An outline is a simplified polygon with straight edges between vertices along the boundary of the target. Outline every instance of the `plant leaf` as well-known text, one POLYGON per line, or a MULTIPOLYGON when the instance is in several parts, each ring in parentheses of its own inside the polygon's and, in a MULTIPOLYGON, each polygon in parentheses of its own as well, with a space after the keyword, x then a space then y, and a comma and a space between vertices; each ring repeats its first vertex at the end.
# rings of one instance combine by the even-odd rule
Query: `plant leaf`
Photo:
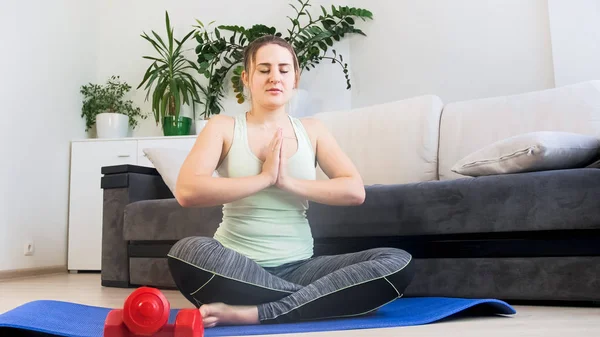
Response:
POLYGON ((160 59, 155 57, 147 56, 143 56, 144 59, 147 59, 156 61, 162 63, 167 63, 162 59, 160 59))
POLYGON ((169 54, 172 54, 173 52, 173 30, 171 29, 169 16, 167 11, 165 11, 165 18, 166 22, 165 23, 168 35, 169 47, 169 54))
POLYGON ((324 6, 320 5, 322 6, 320 6, 322 10, 323 16, 326 16, 324 17, 328 16, 328 14, 324 6))
POLYGON ((162 47, 157 43, 145 34, 143 34, 140 36, 150 42, 153 47, 157 50, 159 54, 165 58, 167 58, 167 51, 162 49, 162 47))
POLYGON ((152 33, 157 40, 158 40, 160 44, 164 49, 166 52, 167 48, 165 44, 162 39, 156 32, 152 31, 152 33))

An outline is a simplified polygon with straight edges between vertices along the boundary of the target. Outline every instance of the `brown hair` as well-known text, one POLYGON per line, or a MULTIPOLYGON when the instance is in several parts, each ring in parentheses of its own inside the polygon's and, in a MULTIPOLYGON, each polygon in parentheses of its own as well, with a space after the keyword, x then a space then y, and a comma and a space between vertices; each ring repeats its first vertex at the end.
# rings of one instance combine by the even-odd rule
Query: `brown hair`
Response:
POLYGON ((275 44, 285 48, 292 54, 294 66, 296 81, 296 85, 297 85, 299 78, 300 71, 299 64, 295 51, 291 45, 284 39, 280 37, 273 35, 264 35, 252 41, 244 50, 244 68, 249 75, 250 73, 250 68, 251 64, 255 62, 257 51, 262 47, 269 44, 275 44))

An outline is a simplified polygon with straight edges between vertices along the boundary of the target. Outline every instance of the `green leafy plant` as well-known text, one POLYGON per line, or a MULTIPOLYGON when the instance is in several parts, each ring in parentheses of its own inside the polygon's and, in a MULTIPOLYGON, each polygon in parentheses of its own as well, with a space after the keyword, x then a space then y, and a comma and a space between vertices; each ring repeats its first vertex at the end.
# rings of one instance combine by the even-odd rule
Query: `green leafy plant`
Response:
POLYGON ((208 84, 205 88, 201 88, 204 98, 201 102, 204 106, 201 115, 207 118, 212 114, 218 114, 223 108, 219 101, 225 97, 224 86, 227 76, 231 72, 231 84, 236 95, 238 103, 242 104, 245 100, 243 93, 243 84, 241 80, 243 52, 245 47, 251 42, 264 35, 273 35, 282 37, 292 45, 297 55, 301 70, 310 70, 323 61, 330 61, 341 66, 347 85, 347 90, 351 88, 348 66, 342 55, 332 48, 336 42, 351 34, 367 35, 355 26, 357 18, 363 21, 374 18, 372 13, 366 9, 344 6, 331 6, 330 12, 322 5, 318 16, 310 13, 309 9, 312 5, 306 0, 297 0, 299 5, 289 4, 295 12, 295 16, 287 16, 292 25, 287 31, 287 36, 273 28, 260 23, 247 28, 235 25, 220 25, 213 28, 214 21, 206 25, 197 19, 197 32, 195 37, 198 44, 195 50, 197 57, 198 71, 208 79, 208 84))
POLYGON ((152 94, 152 109, 157 125, 167 116, 173 116, 178 120, 183 104, 193 105, 194 102, 200 102, 199 93, 202 89, 200 83, 186 70, 193 69, 195 74, 199 70, 195 63, 185 58, 182 48, 185 42, 194 34, 194 30, 190 31, 180 40, 174 39, 174 31, 170 24, 169 13, 165 11, 165 24, 168 37, 164 40, 155 32, 151 30, 154 40, 144 32, 141 36, 150 43, 158 53, 158 56, 142 56, 146 59, 154 61, 147 69, 138 89, 146 83, 144 90, 147 90, 146 102, 152 94))
POLYGON ((107 81, 105 85, 94 84, 90 83, 86 85, 81 86, 80 91, 84 98, 81 113, 81 117, 85 118, 86 122, 86 133, 95 124, 97 115, 101 113, 119 113, 129 116, 129 124, 134 130, 138 124, 138 119, 147 119, 147 114, 141 112, 140 107, 134 107, 132 100, 125 100, 124 97, 130 90, 131 86, 125 82, 121 82, 120 77, 112 75, 107 81))

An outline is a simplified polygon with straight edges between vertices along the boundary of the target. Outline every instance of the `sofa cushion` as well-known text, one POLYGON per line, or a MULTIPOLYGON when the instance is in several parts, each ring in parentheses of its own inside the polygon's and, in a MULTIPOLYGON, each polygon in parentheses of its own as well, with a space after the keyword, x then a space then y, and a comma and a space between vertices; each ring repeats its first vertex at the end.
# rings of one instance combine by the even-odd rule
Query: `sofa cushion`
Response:
MULTIPOLYGON (((324 112, 313 115, 323 122, 331 132, 340 146, 349 157, 357 168, 362 177, 365 184, 396 184, 434 180, 438 179, 437 168, 437 161, 439 126, 439 120, 443 104, 438 96, 422 96, 413 98, 346 111, 324 112)), ((326 179, 325 174, 319 169, 316 176, 320 179, 326 179)))
POLYGON ((597 137, 564 132, 539 131, 507 138, 480 149, 460 160, 452 167, 452 171, 463 175, 476 176, 562 169, 583 167, 589 164, 597 156, 600 141, 597 137))
MULTIPOLYGON (((394 236, 482 233, 498 233, 502 232, 583 229, 600 229, 600 170, 588 168, 579 169, 548 171, 404 184, 367 186, 366 201, 360 206, 329 206, 312 202, 307 213, 315 239, 325 238, 394 236)), ((221 207, 197 208, 183 208, 173 199, 141 201, 130 204, 125 208, 124 235, 125 240, 177 240, 193 235, 212 236, 222 218, 221 207)))
POLYGON ((562 131, 594 136, 600 135, 600 81, 589 81, 568 86, 516 95, 479 99, 450 103, 444 107, 441 118, 439 157, 439 176, 441 180, 461 178, 466 177, 450 170, 462 158, 497 141, 521 134, 538 131, 562 131))
POLYGON ((178 240, 190 236, 212 236, 216 230, 222 218, 222 206, 190 208, 181 207, 175 199, 171 199, 149 200, 134 202, 126 206, 124 212, 123 236, 125 240, 178 240))
POLYGON ((360 207, 330 206, 311 203, 308 215, 315 238, 435 235, 482 233, 502 233, 520 231, 562 230, 581 229, 600 229, 600 170, 587 168, 577 169, 535 172, 396 185, 377 185, 368 187, 365 202, 360 207))

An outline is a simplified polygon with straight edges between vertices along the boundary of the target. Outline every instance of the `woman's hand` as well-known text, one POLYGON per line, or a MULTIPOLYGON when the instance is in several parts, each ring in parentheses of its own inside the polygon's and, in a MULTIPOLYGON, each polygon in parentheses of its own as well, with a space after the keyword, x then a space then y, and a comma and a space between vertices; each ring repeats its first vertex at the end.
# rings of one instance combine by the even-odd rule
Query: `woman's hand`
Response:
POLYGON ((279 174, 280 166, 280 162, 282 143, 282 130, 278 129, 275 133, 273 138, 269 144, 267 149, 267 153, 265 161, 263 164, 261 174, 265 176, 269 179, 270 185, 273 185, 277 183, 279 174))
POLYGON ((319 179, 315 180, 297 179, 287 174, 287 161, 284 154, 280 154, 279 165, 279 173, 276 184, 280 188, 289 192, 318 203, 330 205, 359 205, 364 202, 366 195, 363 182, 358 171, 349 158, 341 149, 332 135, 318 119, 305 119, 304 124, 310 132, 316 133, 316 150, 317 162, 329 179, 319 179))
MULTIPOLYGON (((280 188, 281 189, 286 190, 291 182, 291 178, 287 174, 287 158, 286 158, 283 150, 280 150, 279 167, 278 174, 276 182, 276 186, 280 188)), ((283 149, 283 138, 281 141, 281 149, 283 149)))

